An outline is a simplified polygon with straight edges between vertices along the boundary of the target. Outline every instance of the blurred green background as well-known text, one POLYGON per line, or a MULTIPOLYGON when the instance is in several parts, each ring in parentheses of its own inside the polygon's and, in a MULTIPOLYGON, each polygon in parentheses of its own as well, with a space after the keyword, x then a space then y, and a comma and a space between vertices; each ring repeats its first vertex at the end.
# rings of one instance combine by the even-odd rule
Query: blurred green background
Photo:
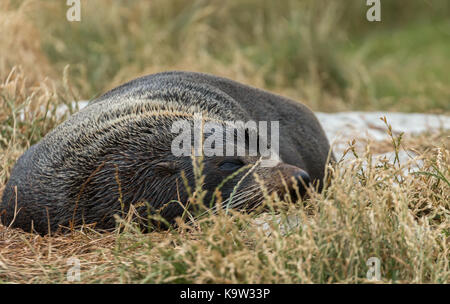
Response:
POLYGON ((263 0, 197 1, 175 0, 128 1, 109 0, 81 1, 81 22, 68 22, 66 16, 67 6, 64 1, 13 1, 7 9, 14 10, 28 2, 27 15, 39 33, 40 48, 57 75, 61 75, 68 64, 70 78, 79 98, 90 99, 123 82, 145 74, 171 69, 190 70, 217 74, 270 90, 301 101, 318 111, 377 110, 447 113, 450 109, 450 0, 381 0, 381 22, 370 22, 365 18, 368 7, 365 0, 325 0, 269 1, 263 0))

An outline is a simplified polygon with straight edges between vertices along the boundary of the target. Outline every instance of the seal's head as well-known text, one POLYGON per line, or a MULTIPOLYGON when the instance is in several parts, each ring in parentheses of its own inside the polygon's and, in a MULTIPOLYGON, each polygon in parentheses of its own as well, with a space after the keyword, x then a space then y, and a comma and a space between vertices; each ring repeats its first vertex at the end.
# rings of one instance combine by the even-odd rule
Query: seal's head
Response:
MULTIPOLYGON (((165 147, 170 146, 171 150, 158 155, 159 162, 153 165, 152 169, 163 187, 155 187, 147 191, 160 201, 149 202, 154 211, 158 211, 164 219, 171 222, 178 216, 184 213, 186 204, 192 191, 196 187, 196 183, 201 182, 202 189, 206 191, 203 204, 217 211, 217 208, 230 208, 248 211, 252 210, 261 204, 264 198, 263 186, 268 193, 277 192, 281 198, 288 193, 294 202, 305 195, 307 188, 310 184, 310 177, 305 170, 282 162, 277 153, 268 143, 266 134, 261 134, 255 124, 251 124, 239 122, 226 122, 203 116, 200 121, 195 114, 192 118, 174 121, 171 130, 171 136, 166 137, 165 147), (222 205, 217 205, 216 201, 220 195, 222 205)), ((190 211, 194 211, 195 206, 190 206, 190 211)), ((277 139, 271 138, 272 143, 277 139)))

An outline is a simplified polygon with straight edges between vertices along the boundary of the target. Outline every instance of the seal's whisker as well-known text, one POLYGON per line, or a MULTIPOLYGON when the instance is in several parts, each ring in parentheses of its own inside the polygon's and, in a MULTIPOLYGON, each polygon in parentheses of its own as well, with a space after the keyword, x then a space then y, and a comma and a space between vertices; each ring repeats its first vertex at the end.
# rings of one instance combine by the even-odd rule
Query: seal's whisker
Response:
MULTIPOLYGON (((253 193, 252 189, 247 191, 241 191, 232 198, 233 199, 239 200, 242 197, 250 193, 253 193)), ((231 198, 228 198, 222 202, 221 208, 224 209, 225 209, 231 198)), ((209 210, 210 212, 211 210, 214 214, 217 213, 217 205, 216 205, 209 210)))
MULTIPOLYGON (((251 186, 246 188, 245 188, 239 191, 232 199, 235 200, 240 201, 241 199, 245 199, 245 196, 248 196, 249 194, 253 194, 254 192, 258 187, 254 185, 251 186)), ((213 214, 217 214, 218 210, 217 205, 213 206, 213 207, 199 215, 200 216, 202 216, 207 213, 210 212, 213 214)), ((221 209, 225 209, 231 198, 230 196, 229 198, 228 198, 222 202, 221 209)))
POLYGON ((241 199, 236 201, 231 207, 231 208, 236 209, 242 209, 240 208, 243 204, 247 203, 250 203, 249 206, 252 205, 256 205, 260 203, 260 199, 262 202, 263 195, 258 193, 252 196, 241 198, 241 199))
MULTIPOLYGON (((256 198, 262 198, 263 196, 263 194, 259 192, 249 191, 245 193, 246 195, 242 195, 235 200, 229 207, 235 209, 239 208, 241 206, 245 203, 251 202, 256 198), (251 194, 249 195, 247 196, 247 194, 251 194)), ((224 209, 227 206, 223 206, 224 209)))

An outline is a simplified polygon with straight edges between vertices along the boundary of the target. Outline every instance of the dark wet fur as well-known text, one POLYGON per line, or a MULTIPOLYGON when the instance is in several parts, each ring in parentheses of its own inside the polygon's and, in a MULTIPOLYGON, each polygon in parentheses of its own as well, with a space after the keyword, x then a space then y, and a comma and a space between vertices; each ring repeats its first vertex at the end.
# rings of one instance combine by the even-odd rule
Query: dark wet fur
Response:
MULTIPOLYGON (((181 178, 181 171, 185 172, 189 182, 193 188, 192 160, 188 157, 174 157, 170 150, 170 142, 176 134, 171 134, 170 128, 173 121, 181 119, 190 119, 189 115, 200 112, 206 113, 208 119, 220 121, 240 120, 269 121, 279 120, 280 124, 280 155, 283 163, 300 168, 308 173, 312 181, 318 183, 321 189, 329 148, 329 143, 315 115, 305 106, 298 102, 227 79, 205 74, 186 72, 166 72, 138 78, 108 92, 68 119, 22 155, 17 162, 5 189, 0 207, 1 220, 3 224, 45 234, 50 230, 54 231, 60 226, 68 227, 95 223, 95 228, 110 229, 115 227, 114 214, 122 215, 127 213, 131 204, 135 204, 139 214, 143 219, 157 211, 170 222, 183 213, 183 207, 176 203, 165 204, 171 200, 187 201, 187 194, 181 178), (15 207, 18 212, 14 218, 15 207)), ((205 157, 205 187, 209 194, 206 201, 217 186, 228 174, 218 171, 217 166, 225 157, 205 157)), ((242 193, 247 189, 253 189, 248 196, 241 194, 242 202, 246 199, 261 200, 254 178, 250 175, 242 184, 242 193)), ((277 168, 259 168, 257 173, 263 177, 275 189, 280 188, 280 182, 276 182, 277 168)), ((222 190, 224 200, 230 195, 242 174, 226 184, 222 190)), ((255 163, 257 158, 246 157, 242 160, 247 164, 255 163)), ((296 170, 289 167, 288 172, 296 170)))

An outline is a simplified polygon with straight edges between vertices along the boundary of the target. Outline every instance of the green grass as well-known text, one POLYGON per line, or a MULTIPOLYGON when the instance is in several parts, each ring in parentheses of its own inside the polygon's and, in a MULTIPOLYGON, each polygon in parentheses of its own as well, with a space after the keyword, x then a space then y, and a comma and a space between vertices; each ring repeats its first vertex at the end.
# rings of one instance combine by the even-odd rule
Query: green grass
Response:
POLYGON ((409 25, 408 27, 391 30, 385 30, 374 33, 369 36, 356 39, 346 50, 347 57, 360 56, 367 71, 368 90, 372 93, 372 98, 380 109, 386 109, 423 112, 432 109, 440 109, 445 112, 450 111, 450 89, 448 85, 450 82, 448 54, 450 54, 450 20, 440 20, 432 23, 421 23, 409 25))
POLYGON ((445 1, 410 1, 407 5, 400 1, 383 2, 381 23, 370 23, 365 18, 367 7, 358 0, 346 1, 345 4, 327 0, 311 1, 285 1, 281 2, 249 0, 241 1, 155 1, 148 3, 133 0, 126 6, 120 1, 111 6, 107 1, 83 3, 82 22, 69 23, 65 19, 66 6, 59 3, 47 3, 32 16, 42 35, 42 48, 46 56, 59 72, 69 63, 73 83, 84 99, 90 99, 115 86, 138 75, 170 69, 186 69, 220 74, 285 94, 295 99, 301 99, 315 110, 330 111, 355 109, 368 110, 388 110, 412 112, 449 112, 449 76, 450 24, 448 20, 450 5, 445 1))

